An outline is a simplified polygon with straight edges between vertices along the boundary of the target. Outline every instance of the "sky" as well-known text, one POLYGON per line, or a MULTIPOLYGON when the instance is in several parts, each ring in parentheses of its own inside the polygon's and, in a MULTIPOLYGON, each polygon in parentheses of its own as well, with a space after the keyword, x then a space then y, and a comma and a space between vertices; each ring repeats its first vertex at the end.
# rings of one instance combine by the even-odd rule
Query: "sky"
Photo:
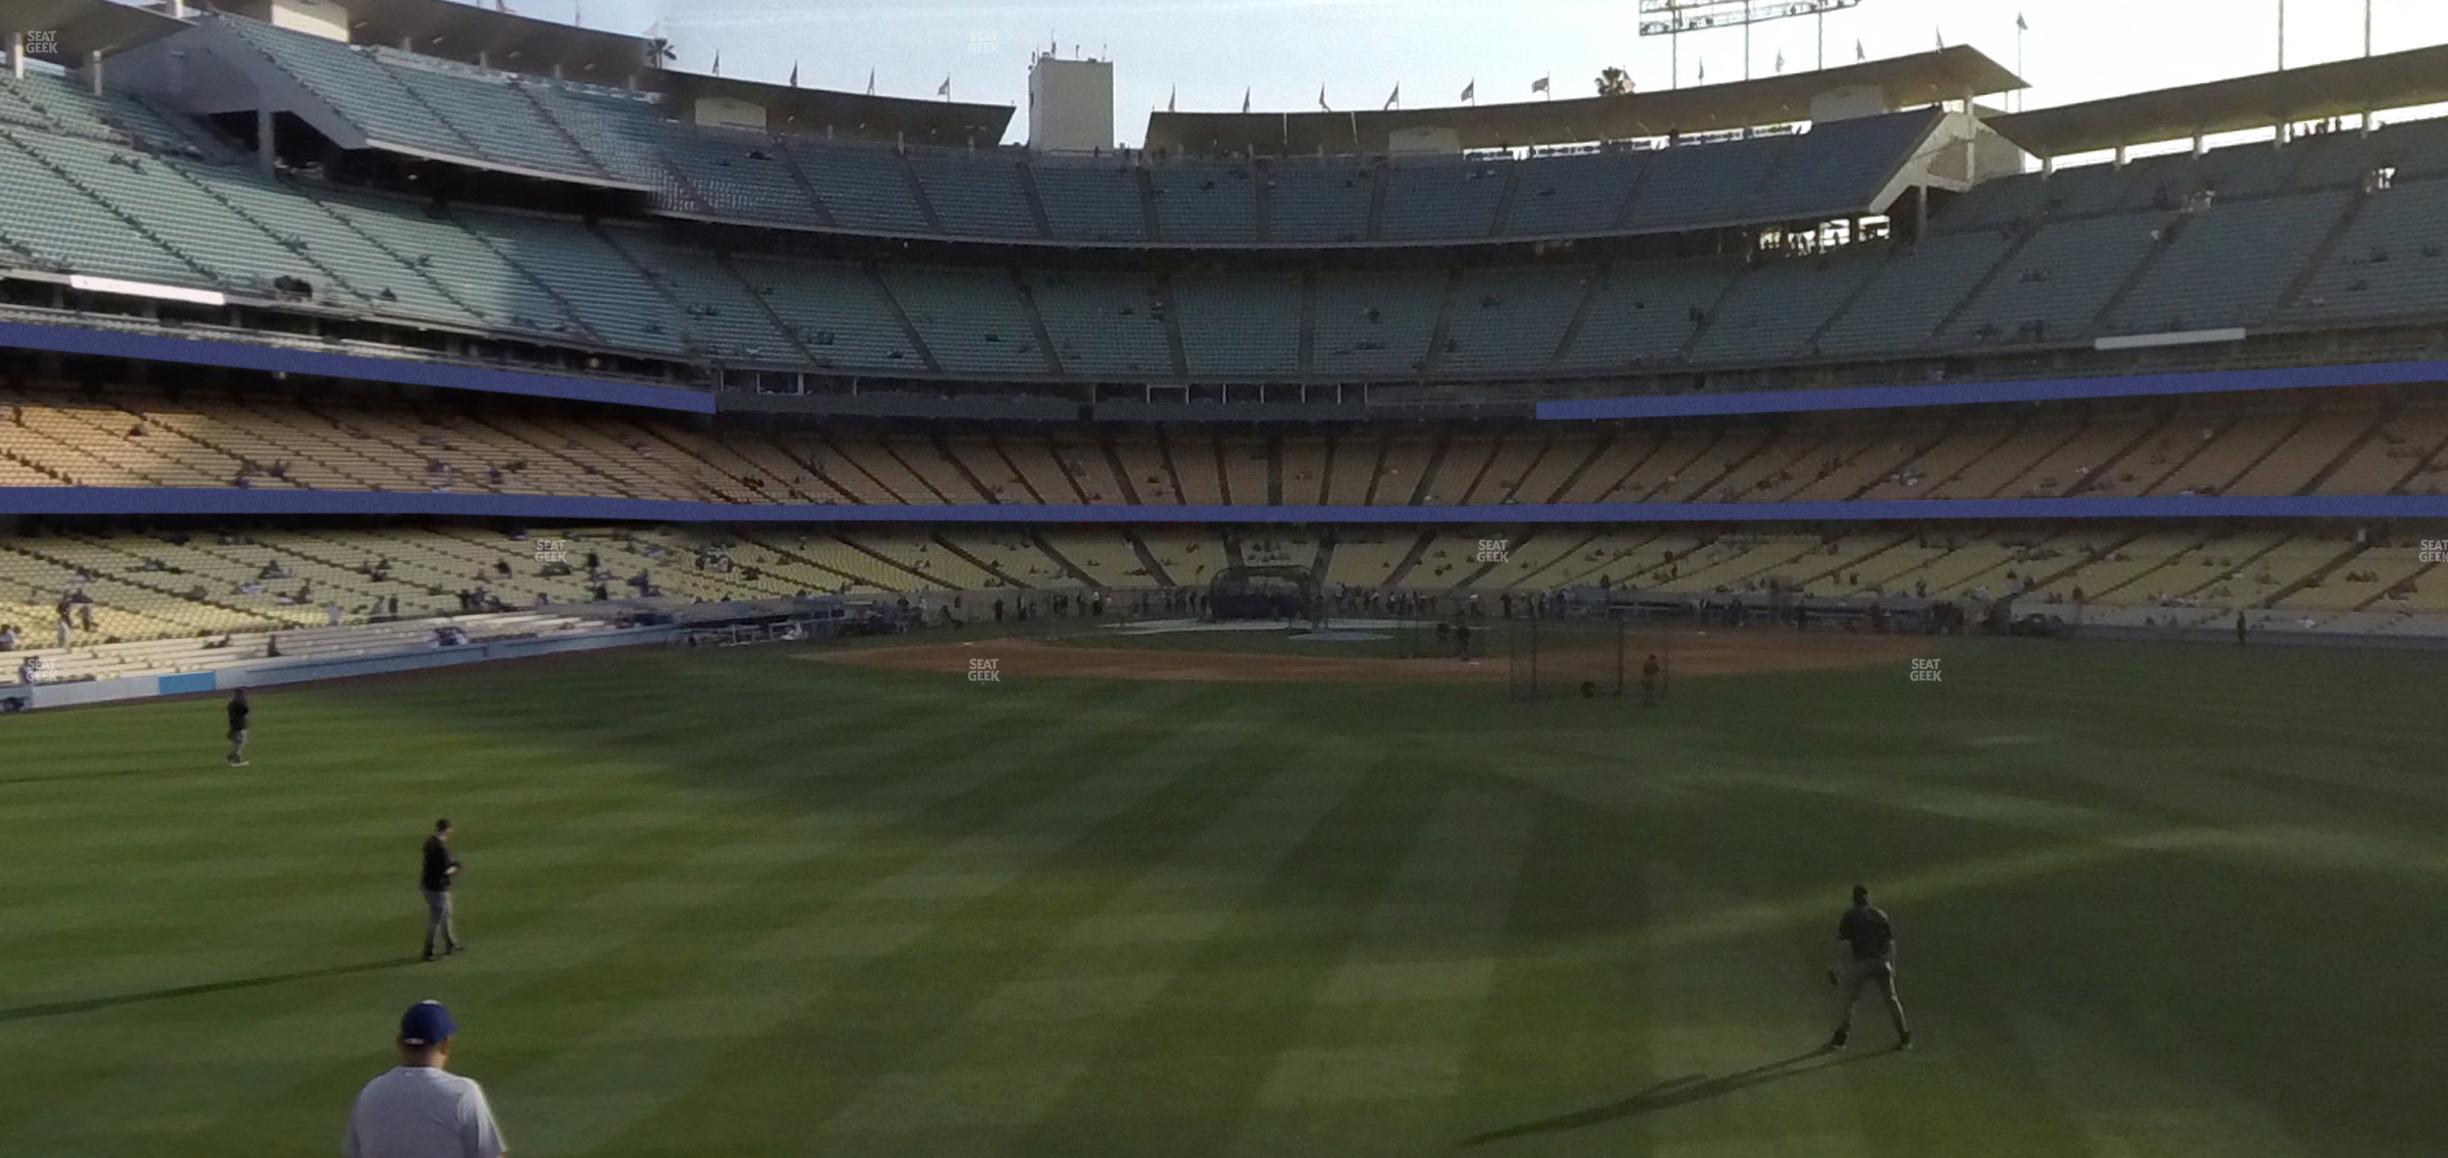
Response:
MULTIPOLYGON (((1023 105, 1031 53, 1052 47, 1115 61, 1118 143, 1137 145, 1149 112, 1176 100, 1181 111, 1238 111, 1246 89, 1256 110, 1314 110, 1321 86, 1332 109, 1377 109, 1399 85, 1405 108, 1452 104, 1474 79, 1481 103, 1531 99, 1530 82, 1551 75, 1556 96, 1587 95, 1604 66, 1626 67, 1642 92, 1680 84, 1740 80, 1744 67, 1743 32, 1722 29, 1680 38, 1640 37, 1638 0, 1055 0, 1045 3, 987 3, 976 0, 511 0, 522 14, 637 34, 658 23, 680 52, 676 67, 704 72, 720 52, 723 76, 783 82, 796 64, 803 86, 861 90, 872 68, 879 93, 930 98, 947 76, 958 100, 1023 105)), ((2035 86, 2020 98, 2031 109, 2268 70, 2277 66, 2281 0, 1861 0, 1858 7, 1824 17, 1826 60, 1849 63, 1857 40, 1873 59, 1969 42, 2022 75, 2035 86), (2018 43, 2017 14, 2031 27, 2018 43)), ((2353 57, 2363 52, 2364 0, 2283 0, 2288 66, 2353 57)), ((2448 0, 2370 0, 2376 52, 2448 42, 2448 0)), ((1753 26, 1750 52, 1753 75, 1812 68, 1818 56, 1819 20, 1806 18, 1753 26)), ((1025 135, 1025 115, 1014 118, 1012 141, 1025 135)))

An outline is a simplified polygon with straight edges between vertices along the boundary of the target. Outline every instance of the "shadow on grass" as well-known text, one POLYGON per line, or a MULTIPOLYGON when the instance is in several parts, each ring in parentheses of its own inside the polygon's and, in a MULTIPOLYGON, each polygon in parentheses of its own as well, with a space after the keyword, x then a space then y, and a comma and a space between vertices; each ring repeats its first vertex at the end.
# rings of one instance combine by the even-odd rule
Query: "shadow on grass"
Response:
POLYGON ((1822 1048, 1816 1048, 1718 1078, 1696 1073, 1656 1083, 1618 1101, 1486 1132, 1463 1140, 1462 1146, 1473 1147, 1529 1136, 1581 1129, 1718 1098, 1749 1088, 1884 1056, 1879 1050, 1842 1055, 1822 1048))
POLYGON ((62 773, 0 778, 0 787, 28 784, 68 781, 83 781, 135 776, 165 776, 185 774, 191 770, 175 768, 131 768, 96 772, 62 773))
POLYGON ((260 987, 298 981, 402 967, 419 963, 420 958, 413 956, 310 970, 199 984, 104 997, 30 1005, 0 1010, 0 1022, 5 1022, 85 1012, 125 1005, 260 987))

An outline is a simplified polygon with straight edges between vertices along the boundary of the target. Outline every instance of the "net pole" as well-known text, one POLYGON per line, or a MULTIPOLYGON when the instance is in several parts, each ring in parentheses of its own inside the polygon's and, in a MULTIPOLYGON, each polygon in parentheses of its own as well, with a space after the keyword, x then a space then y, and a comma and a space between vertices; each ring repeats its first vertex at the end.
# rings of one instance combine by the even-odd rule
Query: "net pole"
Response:
POLYGON ((1614 695, 1620 699, 1626 694, 1626 637, 1628 628, 1624 619, 1615 615, 1610 610, 1609 615, 1614 627, 1615 676, 1614 695))
POLYGON ((1531 647, 1530 694, 1533 701, 1541 697, 1540 674, 1543 646, 1545 642, 1542 618, 1533 618, 1532 622, 1531 647))

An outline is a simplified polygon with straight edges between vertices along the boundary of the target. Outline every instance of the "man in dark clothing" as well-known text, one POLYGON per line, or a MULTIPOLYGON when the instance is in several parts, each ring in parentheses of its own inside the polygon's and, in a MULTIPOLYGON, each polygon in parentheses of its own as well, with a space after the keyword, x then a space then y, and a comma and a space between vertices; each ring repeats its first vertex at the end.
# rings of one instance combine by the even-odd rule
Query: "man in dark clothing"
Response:
POLYGON ((1887 914, 1869 903, 1869 890, 1863 885, 1854 886, 1851 906, 1840 919, 1837 936, 1846 945, 1842 962, 1827 972, 1828 981, 1839 989, 1843 1009, 1839 1023, 1826 1048, 1839 1051, 1848 1044, 1854 1006, 1863 988, 1876 984, 1883 997, 1898 1038, 1896 1050, 1911 1049, 1913 1039, 1894 982, 1894 935, 1887 914))
POLYGON ((1648 654, 1641 669, 1641 679, 1642 701, 1645 706, 1655 706, 1657 702, 1657 695, 1662 668, 1656 654, 1648 654))
POLYGON ((227 706, 228 737, 231 746, 226 761, 231 766, 246 766, 248 762, 244 755, 247 742, 251 708, 245 690, 241 688, 235 691, 227 706))
POLYGON ((435 946, 437 932, 442 937, 445 955, 465 949, 465 945, 456 938, 452 921, 453 911, 451 888, 460 865, 448 848, 448 841, 454 830, 448 819, 437 820, 433 834, 424 842, 420 887, 428 908, 429 919, 424 941, 423 960, 432 961, 436 958, 435 946))

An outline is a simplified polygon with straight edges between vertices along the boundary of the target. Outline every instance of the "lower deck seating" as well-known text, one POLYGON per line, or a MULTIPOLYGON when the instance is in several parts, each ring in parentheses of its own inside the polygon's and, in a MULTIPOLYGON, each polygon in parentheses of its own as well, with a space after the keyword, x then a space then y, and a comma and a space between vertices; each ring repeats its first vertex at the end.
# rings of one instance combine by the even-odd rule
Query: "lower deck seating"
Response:
POLYGON ((2448 402, 2396 402, 2350 391, 2302 398, 2205 397, 2168 411, 2146 401, 1897 417, 1830 415, 1632 425, 1414 426, 1218 439, 1211 428, 1082 427, 985 433, 831 424, 819 430, 726 423, 713 430, 634 412, 450 399, 411 401, 344 392, 294 394, 118 387, 97 391, 0 385, 0 486, 155 487, 584 496, 731 503, 960 504, 1499 505, 1556 502, 1739 502, 2177 495, 2436 494, 2448 483, 2448 402))
POLYGON ((2448 561, 2438 557, 2448 525, 2400 527, 2383 536, 2327 527, 2077 523, 2046 526, 1641 528, 1555 526, 1268 528, 1162 526, 682 528, 672 527, 279 526, 223 529, 28 528, 0 539, 0 639, 12 644, 3 683, 27 656, 43 657, 45 679, 223 665, 235 655, 260 659, 275 637, 284 656, 366 625, 430 625, 440 617, 483 616, 484 625, 558 625, 590 603, 639 599, 716 602, 825 594, 866 597, 999 595, 1033 590, 1201 588, 1230 565, 1318 566, 1328 589, 1507 592, 1594 586, 1763 605, 1788 594, 1859 600, 1956 600, 1975 606, 2014 596, 2017 608, 2078 617, 2125 607, 2187 612, 2448 613, 2448 561))

